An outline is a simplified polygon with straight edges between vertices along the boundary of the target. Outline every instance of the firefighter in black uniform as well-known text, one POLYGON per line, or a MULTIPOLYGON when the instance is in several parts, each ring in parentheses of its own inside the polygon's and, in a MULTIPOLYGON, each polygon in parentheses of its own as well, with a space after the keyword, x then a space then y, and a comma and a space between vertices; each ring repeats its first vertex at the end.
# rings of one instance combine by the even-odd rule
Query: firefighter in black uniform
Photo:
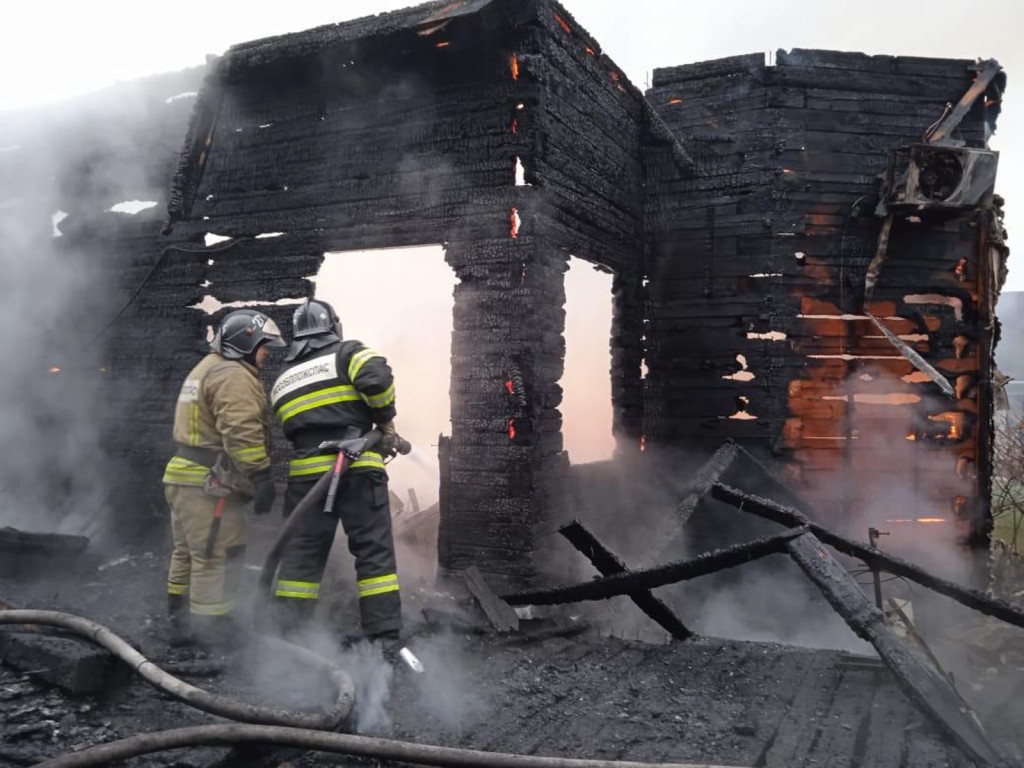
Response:
MULTIPOLYGON (((285 434, 294 446, 295 457, 290 462, 285 511, 288 515, 324 473, 333 470, 336 454, 321 452, 318 447, 322 441, 360 437, 375 426, 384 434, 383 449, 389 451, 397 438, 393 422, 396 413, 393 377, 385 358, 356 340, 342 340, 341 326, 331 305, 312 299, 298 308, 293 317, 293 342, 285 361, 290 365, 280 376, 271 391, 271 404, 285 434)), ((318 601, 322 577, 340 518, 355 562, 362 633, 371 640, 380 640, 386 651, 394 651, 401 627, 401 606, 392 533, 387 480, 382 453, 367 451, 342 476, 332 510, 308 516, 284 551, 275 588, 275 612, 280 629, 288 634, 300 629, 310 621, 318 601)))

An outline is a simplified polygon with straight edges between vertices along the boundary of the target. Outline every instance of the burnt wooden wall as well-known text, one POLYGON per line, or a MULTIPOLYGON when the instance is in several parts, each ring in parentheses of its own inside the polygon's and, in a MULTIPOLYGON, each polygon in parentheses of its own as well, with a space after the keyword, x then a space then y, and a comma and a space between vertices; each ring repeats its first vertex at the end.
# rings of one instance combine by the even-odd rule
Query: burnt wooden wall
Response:
MULTIPOLYGON (((898 216, 888 260, 869 308, 958 386, 958 397, 951 402, 891 346, 863 313, 864 279, 882 220, 873 215, 877 175, 885 170, 889 150, 918 140, 951 101, 955 103, 972 82, 971 62, 811 51, 779 52, 772 67, 760 53, 656 71, 648 99, 698 161, 699 176, 683 179, 652 154, 647 216, 648 329, 644 432, 649 443, 715 445, 728 436, 782 460, 790 479, 834 519, 849 522, 861 536, 869 523, 933 516, 950 522, 947 536, 984 537, 992 306, 999 287, 984 277, 991 266, 985 214, 898 216), (924 303, 908 303, 910 295, 925 295, 924 303)), ((981 99, 956 134, 970 146, 985 146, 985 123, 999 107, 981 99)))
MULTIPOLYGON (((641 324, 640 265, 643 221, 641 140, 643 99, 562 7, 550 2, 497 2, 435 3, 379 17, 236 46, 214 65, 192 121, 170 203, 173 241, 196 248, 208 232, 232 238, 208 255, 170 252, 154 284, 230 300, 276 301, 311 295, 310 275, 316 274, 325 251, 440 243, 457 278, 452 341, 451 436, 445 451, 439 555, 442 567, 455 572, 476 562, 497 583, 529 582, 541 568, 534 559, 569 466, 561 438, 560 388, 564 351, 564 274, 571 253, 615 273, 614 339, 616 430, 636 435, 640 418, 639 369, 641 324), (525 169, 525 184, 516 184, 517 162, 525 169)), ((197 336, 209 319, 194 311, 179 318, 184 332, 197 336)), ((411 290, 410 286, 375 284, 372 254, 365 265, 366 290, 411 290)), ((290 308, 269 305, 268 310, 287 330, 290 308)), ((397 382, 400 425, 402 389, 417 385, 409 379, 397 382)))
POLYGON ((4 323, 19 346, 19 364, 5 374, 5 436, 10 450, 0 465, 0 483, 8 504, 17 508, 15 523, 40 530, 62 525, 95 534, 102 528, 115 535, 153 526, 154 513, 162 507, 157 466, 166 460, 169 423, 165 409, 179 378, 174 357, 196 344, 176 331, 183 305, 177 293, 141 288, 164 247, 159 238, 170 180, 203 70, 196 68, 137 80, 66 102, 6 116, 0 131, 0 203, 0 263, 7 272, 3 279, 4 314, 31 296, 30 307, 4 323), (113 205, 132 200, 155 202, 156 206, 133 215, 109 211, 113 205), (68 214, 54 238, 51 216, 59 210, 68 214), (41 508, 37 506, 44 488, 49 497, 41 508), (118 509, 117 520, 106 516, 106 509, 118 509))
MULTIPOLYGON (((439 560, 448 572, 476 563, 497 585, 530 582, 544 569, 535 558, 562 509, 568 463, 561 437, 564 275, 570 253, 612 273, 614 313, 610 342, 614 429, 621 455, 636 455, 646 446, 709 450, 729 436, 780 459, 794 481, 827 508, 855 510, 868 483, 834 481, 836 469, 909 488, 939 510, 961 497, 968 529, 980 530, 987 427, 988 286, 981 282, 984 226, 970 215, 899 222, 874 308, 952 378, 969 374, 958 402, 937 408, 934 393, 857 314, 865 270, 879 225, 868 204, 890 148, 915 139, 969 83, 968 63, 797 51, 767 67, 759 54, 658 71, 647 102, 573 16, 551 0, 473 0, 425 6, 236 46, 209 65, 186 131, 182 102, 173 102, 174 119, 139 118, 123 132, 126 151, 108 152, 87 167, 69 160, 61 185, 69 245, 105 274, 118 273, 118 290, 106 301, 115 324, 103 331, 107 385, 118 406, 104 419, 105 449, 121 467, 116 483, 123 517, 152 527, 179 379, 202 351, 206 328, 220 319, 194 307, 206 296, 227 302, 258 302, 288 331, 292 302, 310 295, 325 252, 440 243, 457 278, 452 340, 451 437, 444 442, 439 560), (118 187, 114 197, 166 200, 169 218, 160 236, 156 217, 75 216, 74 205, 111 203, 90 169, 119 162, 145 183, 118 187), (951 411, 963 414, 958 436, 908 442, 915 425, 952 424, 927 419, 951 411), (910 291, 959 298, 963 308, 905 302, 910 291), (921 397, 909 406, 876 405, 871 395, 921 397), (876 447, 875 430, 892 454, 884 461, 876 447), (208 233, 228 239, 207 247, 208 233), (667 143, 663 120, 679 143, 667 143), (950 272, 965 257, 966 272, 950 272)), ((975 111, 959 132, 970 145, 982 145, 984 114, 975 111)), ((375 279, 372 254, 365 265, 366 290, 391 290, 375 279)), ((38 207, 45 225, 52 200, 38 207)))

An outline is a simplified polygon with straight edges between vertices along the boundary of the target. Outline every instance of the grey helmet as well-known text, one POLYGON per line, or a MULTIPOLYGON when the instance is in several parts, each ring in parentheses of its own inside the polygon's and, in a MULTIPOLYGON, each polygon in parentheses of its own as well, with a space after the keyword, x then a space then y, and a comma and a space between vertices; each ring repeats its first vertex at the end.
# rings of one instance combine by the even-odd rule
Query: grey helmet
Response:
POLYGON ((242 309, 231 312, 224 317, 210 345, 212 350, 229 359, 243 359, 250 358, 262 344, 280 348, 287 346, 277 324, 266 314, 251 309, 242 309))
POLYGON ((342 327, 336 312, 330 304, 321 300, 310 299, 296 309, 293 315, 293 341, 285 360, 290 362, 308 353, 341 341, 342 336, 342 327))

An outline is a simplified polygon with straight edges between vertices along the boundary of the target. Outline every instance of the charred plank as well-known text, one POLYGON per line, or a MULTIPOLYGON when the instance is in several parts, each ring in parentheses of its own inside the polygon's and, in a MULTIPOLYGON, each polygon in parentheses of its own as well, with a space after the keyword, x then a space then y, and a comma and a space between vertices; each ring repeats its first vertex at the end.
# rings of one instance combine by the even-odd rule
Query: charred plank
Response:
MULTIPOLYGON (((630 569, 577 520, 559 529, 559 533, 569 541, 580 552, 586 556, 600 573, 605 576, 620 574, 628 574, 630 569)), ((678 640, 685 640, 693 636, 693 632, 686 627, 667 605, 648 591, 638 591, 629 595, 631 600, 649 617, 670 633, 672 637, 678 640)))

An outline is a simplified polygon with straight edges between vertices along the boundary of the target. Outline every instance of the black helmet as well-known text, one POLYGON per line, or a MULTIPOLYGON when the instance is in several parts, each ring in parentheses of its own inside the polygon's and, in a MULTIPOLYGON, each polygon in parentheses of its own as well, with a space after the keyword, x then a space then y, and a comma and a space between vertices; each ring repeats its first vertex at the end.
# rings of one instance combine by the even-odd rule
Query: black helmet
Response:
POLYGON ((210 345, 212 350, 229 359, 241 359, 249 357, 264 343, 274 347, 286 347, 279 328, 271 318, 260 312, 248 309, 235 310, 224 317, 216 334, 210 345))
POLYGON ((311 299, 297 308, 293 316, 293 338, 298 339, 328 334, 332 334, 340 338, 339 318, 331 305, 323 301, 311 299))
POLYGON ((331 305, 323 301, 310 299, 296 309, 293 315, 293 341, 284 361, 290 363, 315 351, 341 341, 342 329, 338 316, 331 305))

